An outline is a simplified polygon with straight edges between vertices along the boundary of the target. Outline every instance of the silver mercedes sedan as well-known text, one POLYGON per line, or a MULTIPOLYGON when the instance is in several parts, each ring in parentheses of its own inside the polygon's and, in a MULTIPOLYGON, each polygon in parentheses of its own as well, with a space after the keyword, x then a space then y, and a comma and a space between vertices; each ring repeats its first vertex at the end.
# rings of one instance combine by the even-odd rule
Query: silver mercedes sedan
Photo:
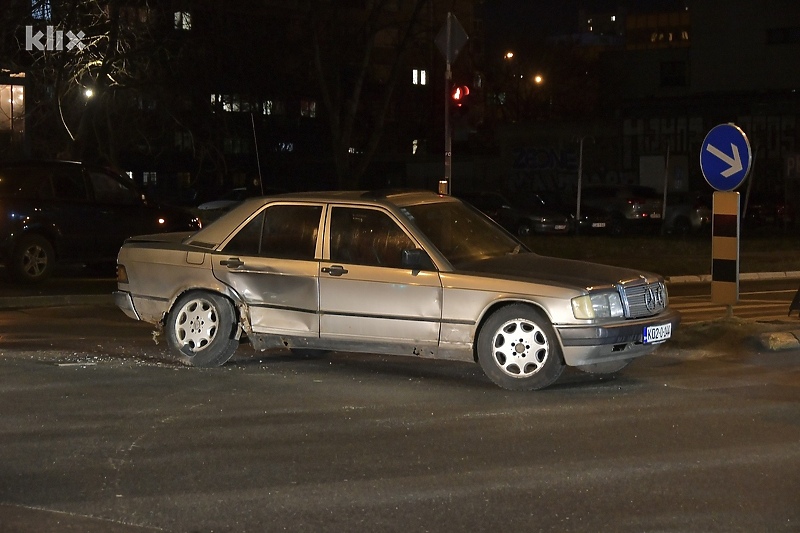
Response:
POLYGON ((119 252, 116 303, 129 317, 154 324, 180 360, 195 367, 225 364, 244 339, 258 351, 284 347, 298 352, 351 351, 477 362, 495 385, 512 390, 537 390, 556 382, 566 365, 597 373, 616 373, 635 358, 650 353, 671 337, 680 321, 680 313, 670 308, 663 278, 652 273, 538 255, 473 207, 454 198, 425 191, 299 193, 249 199, 198 232, 139 236, 128 239, 119 252))

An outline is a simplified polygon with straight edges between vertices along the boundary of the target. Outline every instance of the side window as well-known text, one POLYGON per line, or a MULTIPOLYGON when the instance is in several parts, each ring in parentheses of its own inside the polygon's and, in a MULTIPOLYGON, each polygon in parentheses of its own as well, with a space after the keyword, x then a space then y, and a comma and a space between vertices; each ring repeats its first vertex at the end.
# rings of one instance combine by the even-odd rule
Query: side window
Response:
POLYGON ((316 245, 322 209, 322 206, 296 205, 278 205, 267 208, 263 234, 261 256, 303 260, 313 260, 315 256, 316 245))
POLYGON ((27 199, 52 198, 53 195, 48 170, 36 167, 20 166, 14 166, 12 167, 0 170, 0 198, 14 198, 27 199))
POLYGON ((53 193, 55 198, 61 200, 88 201, 88 191, 81 172, 69 172, 65 173, 59 172, 55 172, 51 177, 53 193))
POLYGON ((227 254, 258 256, 302 260, 314 260, 322 206, 304 205, 275 205, 264 210, 237 233, 224 249, 227 254))
POLYGON ((254 218, 237 233, 228 243, 224 248, 224 252, 231 255, 236 255, 255 256, 259 255, 264 218, 264 211, 254 218))
POLYGON ((401 267, 402 251, 417 248, 414 243, 390 216, 380 210, 334 207, 331 216, 331 261, 372 266, 380 266, 396 268, 401 267))
POLYGON ((140 196, 134 187, 129 186, 107 174, 99 171, 89 171, 89 177, 94 193, 94 198, 98 203, 124 205, 134 205, 139 203, 140 196))

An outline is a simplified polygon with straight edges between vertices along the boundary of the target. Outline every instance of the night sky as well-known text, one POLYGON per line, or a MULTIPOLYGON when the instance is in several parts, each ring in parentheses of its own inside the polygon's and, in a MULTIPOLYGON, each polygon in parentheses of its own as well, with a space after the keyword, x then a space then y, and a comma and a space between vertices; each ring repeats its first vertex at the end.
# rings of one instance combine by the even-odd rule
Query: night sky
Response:
POLYGON ((489 46, 500 47, 552 35, 562 35, 576 32, 578 28, 578 13, 581 8, 591 12, 613 12, 619 6, 624 6, 631 12, 675 11, 681 9, 685 2, 681 0, 487 0, 483 6, 486 34, 489 39, 489 46))

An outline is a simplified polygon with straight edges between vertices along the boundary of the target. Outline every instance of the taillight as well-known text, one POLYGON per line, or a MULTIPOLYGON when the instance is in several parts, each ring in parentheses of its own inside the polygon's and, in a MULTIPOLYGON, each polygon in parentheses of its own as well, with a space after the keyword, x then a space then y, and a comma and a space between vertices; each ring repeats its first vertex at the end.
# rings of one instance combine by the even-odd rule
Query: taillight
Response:
POLYGON ((123 283, 127 284, 129 282, 127 273, 126 269, 124 265, 120 265, 118 264, 116 269, 117 273, 117 282, 119 283, 123 283))

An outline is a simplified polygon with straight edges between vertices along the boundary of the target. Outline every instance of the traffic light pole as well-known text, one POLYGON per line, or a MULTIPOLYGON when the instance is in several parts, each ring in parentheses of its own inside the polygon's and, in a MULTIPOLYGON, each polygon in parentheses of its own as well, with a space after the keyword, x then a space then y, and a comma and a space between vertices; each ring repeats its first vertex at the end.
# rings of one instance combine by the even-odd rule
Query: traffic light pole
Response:
POLYGON ((444 90, 444 126, 445 136, 444 157, 444 178, 439 183, 438 194, 451 195, 452 166, 452 137, 450 117, 450 89, 452 77, 451 64, 447 61, 446 66, 444 90))
POLYGON ((467 34, 453 13, 448 12, 445 23, 435 38, 436 45, 445 57, 446 63, 444 90, 445 161, 445 170, 444 177, 439 182, 439 194, 448 195, 452 194, 452 139, 450 119, 450 93, 452 76, 451 65, 468 39, 467 34))

